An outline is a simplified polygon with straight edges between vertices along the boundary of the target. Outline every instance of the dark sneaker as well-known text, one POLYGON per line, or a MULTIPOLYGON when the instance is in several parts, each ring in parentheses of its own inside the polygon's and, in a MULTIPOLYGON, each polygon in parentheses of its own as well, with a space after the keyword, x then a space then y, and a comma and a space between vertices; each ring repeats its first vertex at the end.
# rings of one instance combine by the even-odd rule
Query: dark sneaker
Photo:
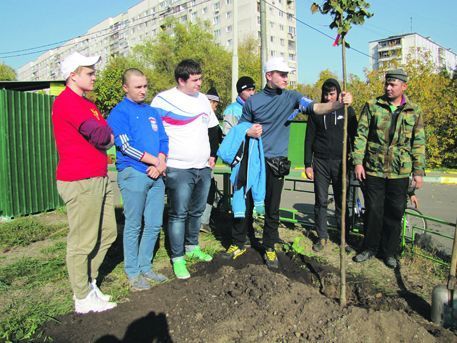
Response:
POLYGON ((271 249, 267 249, 265 253, 265 262, 267 266, 267 267, 275 269, 279 268, 279 261, 275 250, 271 249))
POLYGON ((362 252, 354 257, 353 260, 355 262, 360 263, 368 260, 375 256, 375 253, 369 250, 366 250, 362 252))
POLYGON ((348 254, 353 253, 355 251, 350 245, 346 244, 345 248, 345 252, 348 254))
POLYGON ((130 286, 133 291, 138 291, 149 290, 151 287, 147 280, 141 275, 139 275, 133 278, 129 278, 129 282, 130 286))
POLYGON ((207 233, 211 233, 211 229, 209 224, 201 224, 200 228, 200 232, 207 233))
POLYGON ((384 260, 385 265, 390 268, 393 269, 397 268, 398 263, 396 259, 393 257, 386 257, 384 260))
POLYGON ((247 252, 247 249, 244 247, 240 247, 236 245, 231 245, 227 250, 227 251, 222 254, 222 257, 225 259, 232 259, 234 260, 247 252))
POLYGON ((314 243, 312 247, 313 251, 317 252, 321 252, 319 251, 323 250, 327 243, 327 240, 325 239, 320 239, 315 243, 314 243))
POLYGON ((149 272, 142 273, 143 277, 149 281, 158 282, 164 282, 168 280, 168 279, 165 275, 151 271, 147 271, 149 272))

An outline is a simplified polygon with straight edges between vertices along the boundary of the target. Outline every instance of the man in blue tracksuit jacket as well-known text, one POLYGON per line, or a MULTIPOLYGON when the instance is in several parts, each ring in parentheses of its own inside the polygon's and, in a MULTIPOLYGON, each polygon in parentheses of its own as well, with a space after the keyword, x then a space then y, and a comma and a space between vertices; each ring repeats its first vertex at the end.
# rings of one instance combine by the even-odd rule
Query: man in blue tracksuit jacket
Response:
MULTIPOLYGON (((265 249, 265 262, 269 268, 279 268, 278 258, 274 249, 274 244, 279 241, 278 229, 279 223, 279 209, 282 189, 284 181, 284 175, 275 174, 273 168, 268 163, 276 163, 280 160, 287 159, 290 129, 289 122, 292 118, 291 114, 298 108, 305 113, 325 114, 343 107, 343 103, 351 104, 352 96, 348 93, 342 94, 340 101, 333 103, 315 103, 298 92, 286 90, 288 83, 288 74, 291 70, 282 57, 275 57, 266 62, 265 75, 267 84, 263 91, 252 96, 246 101, 240 122, 249 122, 253 124, 246 134, 255 138, 262 137, 265 156, 267 161, 266 168, 265 221, 263 235, 263 245, 265 249)), ((243 254, 247 250, 242 246, 232 244, 225 253, 235 258, 243 254)))
POLYGON ((147 92, 147 81, 145 76, 140 70, 132 68, 125 71, 123 75, 123 88, 127 96, 111 111, 108 122, 112 129, 115 137, 116 153, 116 165, 118 172, 117 180, 123 199, 125 220, 123 240, 124 254, 124 267, 131 286, 133 290, 143 290, 151 288, 148 281, 162 282, 166 280, 165 276, 152 271, 152 258, 155 245, 161 229, 164 205, 164 194, 165 188, 162 176, 166 168, 166 157, 168 153, 168 137, 165 132, 161 118, 155 109, 144 103, 147 92), (141 229, 144 216, 144 229, 141 229))

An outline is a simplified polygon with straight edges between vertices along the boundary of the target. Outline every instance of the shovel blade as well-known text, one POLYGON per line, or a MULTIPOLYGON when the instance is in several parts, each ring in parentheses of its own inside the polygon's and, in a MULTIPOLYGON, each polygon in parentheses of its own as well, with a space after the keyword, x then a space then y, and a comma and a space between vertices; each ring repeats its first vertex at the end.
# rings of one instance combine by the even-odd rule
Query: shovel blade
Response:
POLYGON ((444 327, 457 327, 457 292, 450 290, 445 286, 440 285, 434 287, 432 294, 431 319, 434 323, 444 327))

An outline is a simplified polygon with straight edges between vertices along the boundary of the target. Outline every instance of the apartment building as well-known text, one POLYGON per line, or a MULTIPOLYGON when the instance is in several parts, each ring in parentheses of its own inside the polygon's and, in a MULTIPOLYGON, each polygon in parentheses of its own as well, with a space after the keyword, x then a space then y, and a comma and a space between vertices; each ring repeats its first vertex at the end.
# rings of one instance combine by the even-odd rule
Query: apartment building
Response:
POLYGON ((182 22, 191 21, 209 21, 216 41, 230 51, 233 46, 233 11, 235 1, 238 7, 238 42, 250 37, 258 38, 260 43, 260 1, 265 1, 266 5, 267 37, 267 53, 269 57, 276 56, 283 56, 293 70, 290 75, 290 85, 295 85, 297 81, 297 57, 296 38, 295 1, 289 0, 144 0, 118 16, 106 19, 89 29, 87 33, 66 43, 58 48, 47 51, 35 60, 26 64, 18 69, 18 80, 53 80, 62 78, 58 62, 74 51, 89 55, 97 54, 102 56, 102 60, 99 66, 102 70, 111 56, 127 55, 135 45, 141 44, 145 39, 149 39, 158 33, 164 20, 172 15, 182 22))
POLYGON ((444 69, 451 73, 457 70, 457 55, 449 49, 442 46, 434 42, 429 38, 416 33, 410 33, 391 37, 369 42, 369 53, 371 57, 370 62, 371 68, 376 70, 384 66, 388 66, 392 61, 396 61, 402 64, 406 63, 409 55, 415 59, 421 58, 424 52, 428 52, 432 63, 436 66, 437 71, 444 69))

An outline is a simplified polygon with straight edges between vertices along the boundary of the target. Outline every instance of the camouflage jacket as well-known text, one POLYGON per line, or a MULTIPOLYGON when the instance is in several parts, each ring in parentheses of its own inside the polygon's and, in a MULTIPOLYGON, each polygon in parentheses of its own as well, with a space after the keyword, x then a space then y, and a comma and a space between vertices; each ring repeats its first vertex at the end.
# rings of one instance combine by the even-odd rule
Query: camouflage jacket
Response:
POLYGON ((404 178, 412 174, 423 176, 425 169, 425 135, 422 114, 418 106, 410 102, 405 95, 406 102, 398 116, 392 141, 389 146, 389 134, 392 113, 388 101, 383 97, 379 97, 365 104, 359 121, 352 154, 353 165, 363 165, 367 174, 385 178, 404 178))

